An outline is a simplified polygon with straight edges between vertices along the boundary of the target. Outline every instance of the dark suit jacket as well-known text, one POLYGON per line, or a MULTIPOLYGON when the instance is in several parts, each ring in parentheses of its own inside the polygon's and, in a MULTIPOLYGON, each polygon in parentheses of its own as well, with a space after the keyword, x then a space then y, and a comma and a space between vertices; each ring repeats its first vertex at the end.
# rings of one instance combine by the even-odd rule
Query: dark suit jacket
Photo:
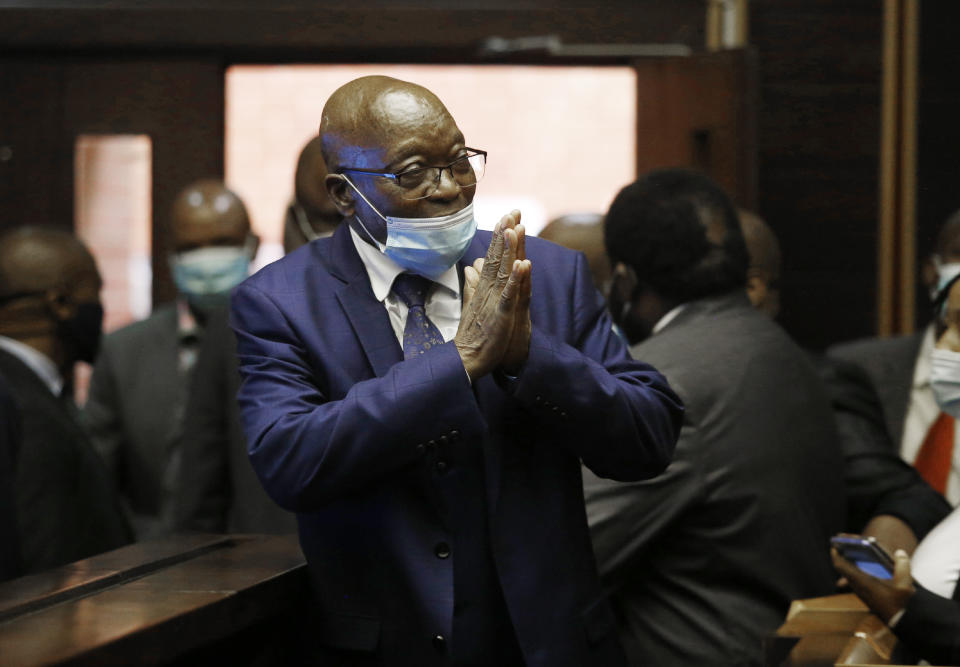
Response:
POLYGON ((291 533, 296 531, 295 515, 279 506, 268 497, 250 464, 236 398, 240 383, 235 337, 228 324, 228 310, 211 311, 208 315, 187 401, 181 449, 181 470, 175 502, 177 528, 210 532, 251 533, 291 533))
POLYGON ((911 391, 916 358, 923 338, 923 332, 913 335, 889 338, 877 338, 863 339, 835 345, 827 350, 828 356, 856 364, 865 370, 873 384, 873 388, 880 400, 888 432, 895 451, 899 452, 911 391))
POLYGON ((18 531, 15 490, 16 468, 19 456, 20 436, 20 416, 9 385, 5 378, 0 375, 0 582, 20 575, 22 571, 18 531))
POLYGON ((921 586, 916 585, 917 592, 909 600, 904 614, 893 630, 909 651, 933 665, 960 665, 960 587, 956 588, 952 599, 944 598, 929 591, 921 586))
MULTIPOLYGON (((374 296, 346 224, 329 239, 316 240, 261 271, 233 291, 233 319, 244 380, 239 395, 252 461, 266 488, 279 503, 298 512, 300 537, 322 614, 318 634, 325 642, 347 648, 376 650, 385 664, 423 666, 445 663, 430 641, 437 634, 449 637, 454 615, 454 552, 447 557, 433 546, 479 528, 472 525, 444 525, 451 491, 437 463, 474 453, 482 459, 489 533, 473 537, 489 544, 513 625, 529 667, 553 667, 619 664, 623 660, 598 582, 587 531, 581 489, 579 459, 601 475, 634 480, 659 473, 670 458, 682 408, 662 377, 649 366, 629 359, 599 301, 583 256, 531 237, 526 244, 533 267, 532 335, 528 360, 518 379, 481 377, 471 386, 453 341, 405 361, 383 305, 374 296)), ((481 231, 475 236, 458 268, 484 254, 492 235, 481 231)))
POLYGON ((174 482, 178 468, 175 460, 182 433, 183 413, 188 380, 179 372, 177 312, 173 303, 158 308, 149 318, 120 329, 104 338, 94 368, 87 402, 84 408, 84 419, 95 447, 102 456, 132 518, 138 539, 160 536, 171 528, 174 482))
POLYGON ((127 544, 130 540, 129 528, 122 514, 115 491, 102 463, 79 424, 63 402, 52 394, 40 378, 17 358, 0 349, 0 372, 8 381, 15 395, 21 415, 21 446, 15 486, 21 550, 25 573, 37 572, 94 555, 127 544))
POLYGON ((846 531, 859 533, 872 517, 883 514, 896 516, 908 524, 920 540, 952 510, 949 503, 922 478, 912 466, 903 461, 891 440, 883 416, 883 410, 869 377, 861 367, 853 363, 825 357, 818 360, 818 367, 833 408, 845 463, 844 472, 848 510, 846 531))
POLYGON ((660 332, 630 350, 634 356, 658 367, 685 402, 686 416, 674 460, 663 475, 643 482, 622 484, 601 480, 586 471, 584 477, 589 522, 601 574, 610 591, 628 656, 632 665, 760 665, 763 638, 781 624, 791 600, 832 593, 835 578, 828 558, 828 538, 843 527, 844 508, 842 463, 830 409, 815 371, 804 354, 772 320, 752 308, 742 290, 728 295, 692 302, 660 332))

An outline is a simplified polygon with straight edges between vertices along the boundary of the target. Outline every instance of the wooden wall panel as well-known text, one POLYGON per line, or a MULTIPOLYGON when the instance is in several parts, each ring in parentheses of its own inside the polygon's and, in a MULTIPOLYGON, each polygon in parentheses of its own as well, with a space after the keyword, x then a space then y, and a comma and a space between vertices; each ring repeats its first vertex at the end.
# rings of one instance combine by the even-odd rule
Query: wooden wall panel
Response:
POLYGON ((752 0, 750 7, 750 36, 759 58, 758 146, 759 150, 758 211, 778 234, 783 248, 782 304, 781 323, 802 343, 816 349, 839 340, 872 335, 875 330, 876 242, 878 211, 882 25, 882 4, 874 0, 850 0, 841 4, 824 0, 752 0))

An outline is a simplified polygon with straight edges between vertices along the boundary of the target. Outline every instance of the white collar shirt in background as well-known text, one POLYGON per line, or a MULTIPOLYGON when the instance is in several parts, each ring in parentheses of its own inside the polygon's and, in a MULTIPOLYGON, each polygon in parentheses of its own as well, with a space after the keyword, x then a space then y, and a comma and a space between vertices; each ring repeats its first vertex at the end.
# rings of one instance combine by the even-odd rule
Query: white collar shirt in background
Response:
POLYGON ((960 508, 957 508, 936 526, 919 544, 911 559, 911 571, 914 578, 924 587, 942 597, 951 598, 955 591, 960 573, 960 519, 960 508))
MULTIPOLYGON (((930 383, 931 371, 931 357, 935 344, 934 327, 931 325, 925 330, 915 364, 911 392, 900 447, 901 458, 913 465, 929 430, 940 414, 930 383)), ((945 495, 948 501, 955 506, 960 502, 960 445, 960 419, 955 424, 953 457, 945 495)))
MULTIPOLYGON (((404 269, 369 243, 365 242, 351 226, 349 230, 358 253, 366 269, 374 295, 386 308, 392 328, 402 348, 408 308, 405 303, 391 292, 393 281, 404 269)), ((426 315, 434 323, 446 343, 455 337, 459 325, 461 309, 460 286, 456 266, 452 266, 435 280, 435 285, 428 294, 425 306, 426 315)))
POLYGON ((17 358, 32 370, 50 390, 58 398, 62 393, 64 381, 55 364, 49 357, 29 346, 9 337, 0 336, 0 347, 17 358))

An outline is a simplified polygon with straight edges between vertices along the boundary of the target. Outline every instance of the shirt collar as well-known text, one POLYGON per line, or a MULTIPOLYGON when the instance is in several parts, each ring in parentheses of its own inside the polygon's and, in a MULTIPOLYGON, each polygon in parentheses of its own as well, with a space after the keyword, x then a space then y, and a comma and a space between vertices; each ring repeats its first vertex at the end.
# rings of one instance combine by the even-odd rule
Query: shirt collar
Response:
POLYGON ((930 385, 931 367, 931 356, 935 346, 934 324, 930 324, 925 331, 921 343, 917 356, 914 369, 913 384, 913 389, 920 389, 930 385))
POLYGON ((55 396, 59 397, 63 389, 64 381, 55 363, 48 356, 29 346, 14 339, 4 336, 0 336, 0 347, 17 358, 33 371, 55 396))
POLYGON ((669 311, 658 320, 651 331, 651 335, 654 335, 658 333, 662 330, 680 314, 685 308, 687 304, 680 304, 669 311))
MULTIPOLYGON (((405 270, 391 259, 370 244, 364 241, 350 225, 349 230, 354 244, 367 272, 373 292, 378 301, 383 302, 389 293, 395 278, 405 270)), ((455 264, 433 281, 447 289, 455 296, 459 297, 460 291, 460 283, 455 264)))

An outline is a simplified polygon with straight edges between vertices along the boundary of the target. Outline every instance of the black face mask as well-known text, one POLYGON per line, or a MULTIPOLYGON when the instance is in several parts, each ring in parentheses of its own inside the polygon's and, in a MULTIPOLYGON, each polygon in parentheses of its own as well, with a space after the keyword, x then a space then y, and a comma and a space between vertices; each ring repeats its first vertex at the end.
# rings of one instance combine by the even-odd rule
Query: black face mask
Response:
POLYGON ((73 350, 76 360, 92 363, 96 357, 99 347, 101 337, 103 316, 104 314, 102 305, 98 302, 85 302, 77 304, 74 317, 60 322, 61 336, 62 340, 73 350))

